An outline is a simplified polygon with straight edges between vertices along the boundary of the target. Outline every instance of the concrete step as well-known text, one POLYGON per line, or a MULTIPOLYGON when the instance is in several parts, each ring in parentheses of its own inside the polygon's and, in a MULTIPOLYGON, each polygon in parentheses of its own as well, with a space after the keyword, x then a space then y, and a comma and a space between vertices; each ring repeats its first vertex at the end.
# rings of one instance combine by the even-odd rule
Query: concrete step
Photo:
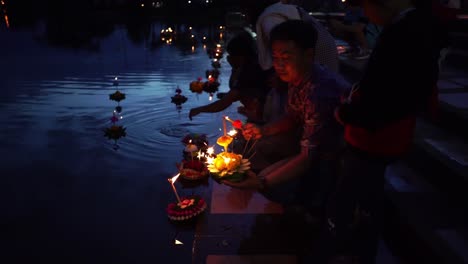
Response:
POLYGON ((468 51, 465 46, 465 48, 457 47, 455 46, 450 48, 448 53, 447 53, 445 58, 443 62, 445 66, 446 65, 451 65, 451 66, 463 69, 467 69, 468 67, 468 51))
POLYGON ((411 152, 407 157, 407 161, 420 171, 427 181, 438 187, 440 191, 444 191, 455 202, 462 202, 468 206, 468 193, 465 191, 468 190, 468 146, 467 141, 457 135, 435 126, 422 120, 418 120, 415 136, 414 146, 411 152))
MULTIPOLYGON (((209 195, 207 212, 198 220, 193 246, 193 263, 199 264, 226 263, 309 263, 316 263, 323 247, 320 235, 320 220, 316 217, 305 215, 303 211, 292 208, 286 209, 275 203, 269 201, 256 192, 234 189, 213 182, 211 195, 209 195)), ((380 240, 377 263, 382 264, 394 264, 403 263, 393 253, 393 249, 389 248, 386 241, 380 240)))
POLYGON ((468 263, 468 221, 468 208, 453 203, 434 187, 422 176, 403 162, 392 164, 387 170, 385 191, 387 199, 386 212, 386 226, 391 226, 387 230, 386 236, 393 243, 399 244, 400 254, 406 255, 410 263, 468 263))

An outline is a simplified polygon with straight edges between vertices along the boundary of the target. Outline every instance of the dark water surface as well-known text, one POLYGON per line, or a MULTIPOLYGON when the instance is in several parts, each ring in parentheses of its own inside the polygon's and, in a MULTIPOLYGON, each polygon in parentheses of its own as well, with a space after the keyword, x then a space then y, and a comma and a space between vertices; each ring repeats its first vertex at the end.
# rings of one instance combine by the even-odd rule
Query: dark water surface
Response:
MULTIPOLYGON (((165 210, 167 204, 175 199, 167 179, 176 173, 175 162, 180 161, 182 148, 181 138, 189 132, 207 133, 213 144, 220 131, 222 113, 236 117, 235 106, 220 114, 202 114, 191 121, 187 118, 189 109, 209 102, 209 94, 192 94, 188 89, 189 83, 211 68, 211 62, 200 42, 194 50, 173 45, 151 45, 163 26, 161 22, 150 23, 151 30, 138 41, 128 34, 127 27, 116 25, 105 36, 95 37, 83 48, 72 48, 61 45, 51 45, 44 24, 38 23, 32 28, 16 30, 0 28, 0 168, 1 182, 0 186, 2 238, 7 242, 6 256, 16 258, 11 264, 25 261, 60 260, 64 263, 190 263, 194 228, 176 226, 167 221, 165 210), (118 88, 128 97, 121 102, 123 119, 117 123, 127 128, 127 136, 117 142, 117 150, 113 141, 104 137, 103 129, 111 125, 110 119, 116 103, 107 97, 118 88), (179 111, 170 99, 178 84, 188 100, 179 111), (181 240, 184 246, 174 246, 174 238, 181 240), (116 75, 119 79, 118 87, 112 85, 116 75)), ((227 91, 230 67, 223 58, 220 79, 220 91, 227 91)), ((215 24, 211 29, 204 27, 194 28, 198 38, 206 34, 217 34, 215 24)), ((200 192, 204 189, 183 189, 178 185, 180 195, 200 192)))

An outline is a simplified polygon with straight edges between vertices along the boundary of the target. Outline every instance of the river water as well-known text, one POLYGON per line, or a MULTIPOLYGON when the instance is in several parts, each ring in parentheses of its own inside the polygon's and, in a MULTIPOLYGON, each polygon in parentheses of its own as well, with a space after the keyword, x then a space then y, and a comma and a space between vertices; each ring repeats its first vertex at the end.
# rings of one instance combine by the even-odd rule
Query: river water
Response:
MULTIPOLYGON (((211 69, 211 62, 201 40, 192 48, 158 42, 160 30, 168 27, 164 23, 155 21, 145 25, 146 31, 142 34, 134 34, 128 26, 115 24, 103 33, 92 37, 66 33, 71 29, 53 26, 49 23, 37 23, 30 27, 18 29, 2 27, 0 31, 0 173, 2 181, 0 189, 3 236, 9 246, 7 251, 19 262, 23 260, 59 260, 63 263, 170 263, 190 263, 194 227, 174 225, 167 220, 165 209, 169 202, 174 202, 175 198, 167 179, 176 173, 175 163, 181 160, 183 147, 180 139, 188 133, 206 133, 212 143, 220 133, 222 114, 236 117, 236 104, 222 113, 198 115, 192 122, 188 118, 189 108, 210 103, 208 94, 192 94, 188 88, 190 82, 205 75, 205 70, 211 69), (122 119, 116 123, 126 128, 127 135, 115 142, 104 137, 103 129, 112 125, 110 120, 117 103, 108 99, 109 95, 117 90, 126 94, 126 99, 120 102, 122 119), (170 102, 178 85, 189 99, 180 109, 170 102), (174 239, 180 240, 185 245, 175 246, 174 239), (116 76, 119 84, 113 83, 116 76)), ((194 26, 192 30, 197 39, 207 36, 215 38, 219 37, 219 23, 207 26, 194 26)), ((230 68, 224 57, 221 61, 220 92, 227 92, 230 68)), ((181 195, 202 192, 204 187, 194 189, 183 188, 175 183, 181 195)), ((188 28, 188 24, 174 27, 188 28)))

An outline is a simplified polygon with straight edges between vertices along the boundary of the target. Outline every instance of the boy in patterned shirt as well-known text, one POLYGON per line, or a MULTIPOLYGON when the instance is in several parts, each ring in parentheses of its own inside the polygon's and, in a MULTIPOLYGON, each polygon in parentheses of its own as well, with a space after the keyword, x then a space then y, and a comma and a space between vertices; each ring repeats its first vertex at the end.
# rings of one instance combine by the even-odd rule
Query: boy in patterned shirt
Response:
POLYGON ((257 189, 267 197, 278 202, 286 203, 297 202, 309 204, 313 198, 304 195, 315 189, 319 191, 319 201, 323 203, 329 189, 334 174, 330 169, 336 168, 336 155, 341 145, 342 129, 334 118, 334 110, 340 103, 340 97, 350 89, 350 84, 330 70, 313 62, 317 32, 311 25, 300 20, 290 20, 280 24, 273 29, 270 35, 274 69, 279 77, 288 84, 288 102, 286 108, 286 115, 275 122, 267 124, 261 127, 249 123, 244 126, 243 134, 246 139, 252 138, 256 139, 285 132, 298 126, 302 129, 301 146, 301 152, 293 157, 280 161, 263 170, 257 175, 250 171, 246 180, 239 183, 224 181, 226 185, 237 188, 257 189))

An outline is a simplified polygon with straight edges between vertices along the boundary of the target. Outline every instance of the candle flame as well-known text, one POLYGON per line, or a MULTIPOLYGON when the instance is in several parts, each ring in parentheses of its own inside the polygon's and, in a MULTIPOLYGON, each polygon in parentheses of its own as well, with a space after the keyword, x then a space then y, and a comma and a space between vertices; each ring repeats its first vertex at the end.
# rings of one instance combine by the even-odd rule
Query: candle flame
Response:
POLYGON ((222 157, 224 159, 224 163, 227 165, 230 163, 231 159, 232 158, 222 157))
POLYGON ((209 147, 207 150, 207 154, 212 155, 214 152, 214 148, 213 147, 209 147))
POLYGON ((237 132, 235 129, 233 129, 229 131, 228 134, 228 135, 233 137, 234 136, 238 133, 237 132))
POLYGON ((180 173, 177 174, 170 179, 168 179, 172 182, 170 183, 175 183, 178 178, 180 175, 180 173))
POLYGON ((215 159, 211 157, 206 157, 207 159, 206 163, 209 164, 213 164, 213 163, 215 159))

